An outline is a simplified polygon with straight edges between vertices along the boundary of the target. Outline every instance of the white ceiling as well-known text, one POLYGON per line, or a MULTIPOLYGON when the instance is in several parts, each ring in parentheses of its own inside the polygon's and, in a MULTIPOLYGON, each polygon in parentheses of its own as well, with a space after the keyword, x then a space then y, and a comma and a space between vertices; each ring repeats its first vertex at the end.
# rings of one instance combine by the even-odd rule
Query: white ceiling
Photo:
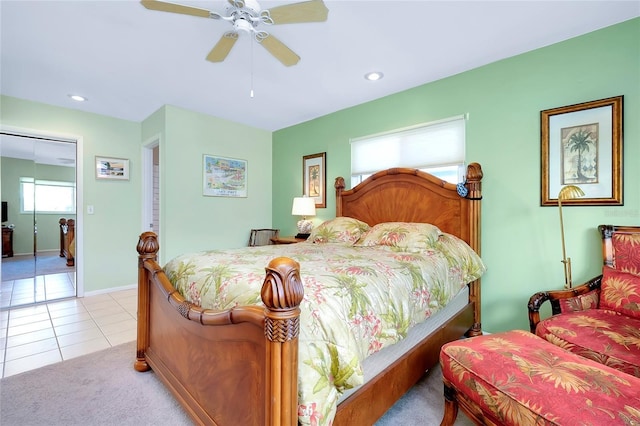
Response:
MULTIPOLYGON (((148 10, 137 1, 1 1, 0 5, 1 31, 1 94, 140 122, 166 103, 172 105, 272 131, 410 88, 640 16, 640 1, 365 1, 325 1, 330 13, 327 22, 283 25, 266 28, 302 58, 297 65, 287 68, 258 46, 243 33, 224 63, 209 63, 205 57, 224 32, 230 30, 230 24, 222 21, 148 10), (362 76, 373 69, 385 72, 384 80, 367 82, 362 76), (66 96, 73 93, 87 96, 88 102, 76 103, 66 96), (255 98, 248 96, 253 86, 255 98)), ((182 4, 223 12, 227 1, 178 1, 182 4)), ((294 2, 260 1, 263 9, 294 2)))

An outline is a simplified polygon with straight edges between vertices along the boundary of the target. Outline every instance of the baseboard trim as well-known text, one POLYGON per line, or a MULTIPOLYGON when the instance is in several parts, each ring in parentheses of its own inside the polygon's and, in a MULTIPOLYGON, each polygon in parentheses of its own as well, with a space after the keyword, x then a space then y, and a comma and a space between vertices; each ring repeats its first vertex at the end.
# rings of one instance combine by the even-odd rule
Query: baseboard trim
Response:
POLYGON ((104 294, 133 289, 137 289, 137 284, 133 284, 131 285, 123 286, 97 290, 88 292, 85 292, 83 297, 89 297, 104 294))

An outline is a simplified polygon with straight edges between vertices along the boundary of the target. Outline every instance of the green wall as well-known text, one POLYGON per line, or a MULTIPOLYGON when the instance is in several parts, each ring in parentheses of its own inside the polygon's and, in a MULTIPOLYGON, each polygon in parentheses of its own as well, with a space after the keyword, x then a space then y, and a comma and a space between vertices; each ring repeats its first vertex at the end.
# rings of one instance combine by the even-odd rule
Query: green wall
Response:
POLYGON ((271 132, 239 124, 218 118, 185 110, 172 106, 165 106, 148 118, 143 124, 143 141, 160 137, 160 197, 161 203, 160 234, 161 260, 167 260, 181 253, 206 249, 240 247, 247 245, 251 228, 271 227, 272 217, 272 163, 271 132), (203 196, 203 154, 247 160, 248 182, 248 196, 243 198, 203 196))
POLYGON ((282 229, 284 234, 295 234, 295 220, 290 213, 291 199, 302 192, 302 155, 327 152, 327 208, 318 211, 316 223, 334 216, 335 200, 332 196, 334 177, 351 175, 349 139, 467 113, 466 158, 468 162, 478 162, 483 166, 482 256, 488 267, 482 286, 483 325, 486 331, 495 332, 515 328, 528 329, 527 304, 529 297, 537 291, 562 288, 564 281, 558 211, 557 207, 540 207, 540 110, 620 95, 624 95, 624 207, 573 207, 564 209, 567 253, 572 259, 574 282, 578 283, 598 274, 601 269, 600 241, 596 226, 604 223, 640 225, 640 18, 614 26, 341 111, 275 132, 273 136, 274 226, 282 229))
MULTIPOLYGON (((1 187, 2 201, 8 201, 8 224, 15 225, 13 236, 13 254, 33 254, 33 228, 34 218, 33 214, 20 213, 20 177, 34 177, 43 180, 75 182, 75 168, 67 167, 37 164, 32 161, 1 157, 1 187)), ((38 229, 37 238, 37 251, 54 251, 60 249, 59 219, 63 217, 70 219, 75 219, 75 214, 49 214, 41 213, 36 215, 36 221, 38 229)))
POLYGON ((84 176, 81 183, 83 204, 77 208, 85 212, 88 205, 94 205, 94 215, 83 214, 81 219, 84 238, 84 250, 76 256, 83 265, 82 271, 85 293, 94 293, 137 284, 137 261, 135 247, 142 229, 142 144, 157 137, 160 141, 161 191, 161 261, 186 251, 243 246, 247 244, 250 229, 254 227, 270 227, 272 214, 272 156, 270 132, 170 106, 165 106, 140 123, 3 96, 0 100, 0 123, 6 127, 77 136, 82 138, 84 176), (203 197, 202 192, 202 163, 203 153, 248 160, 249 195, 245 198, 203 197), (130 159, 130 179, 126 181, 96 180, 94 169, 95 155, 130 159))
POLYGON ((83 251, 75 254, 82 267, 77 267, 77 273, 82 275, 85 293, 98 292, 119 287, 135 285, 137 278, 137 261, 134 250, 141 224, 141 207, 139 202, 141 193, 140 174, 140 124, 133 122, 71 109, 61 108, 2 95, 0 99, 0 118, 2 125, 37 131, 80 136, 83 156, 79 161, 83 170, 83 180, 77 184, 83 193, 78 196, 84 203, 78 206, 78 227, 83 234, 83 251), (94 169, 95 155, 130 159, 130 181, 114 181, 96 180, 94 169), (94 205, 95 215, 80 214, 88 205, 94 205))

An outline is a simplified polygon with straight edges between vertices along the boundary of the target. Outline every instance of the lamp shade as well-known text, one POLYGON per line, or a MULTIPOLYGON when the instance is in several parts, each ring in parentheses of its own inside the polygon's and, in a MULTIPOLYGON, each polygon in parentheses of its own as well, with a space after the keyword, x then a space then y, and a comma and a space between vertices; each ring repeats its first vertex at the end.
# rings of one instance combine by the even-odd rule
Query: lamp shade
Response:
POLYGON ((302 216, 315 216, 316 213, 315 208, 315 199, 307 197, 295 197, 293 201, 292 211, 291 215, 302 216))
POLYGON ((559 193, 558 198, 559 200, 563 200, 574 199, 579 198, 585 195, 583 191, 578 187, 573 185, 569 185, 562 188, 559 193))

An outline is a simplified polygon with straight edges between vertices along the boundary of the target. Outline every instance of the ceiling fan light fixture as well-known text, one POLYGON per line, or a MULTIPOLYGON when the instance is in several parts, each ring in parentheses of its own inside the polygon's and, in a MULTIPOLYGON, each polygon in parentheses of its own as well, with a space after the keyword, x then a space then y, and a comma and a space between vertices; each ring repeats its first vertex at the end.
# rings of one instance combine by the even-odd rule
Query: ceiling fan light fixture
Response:
POLYGON ((382 72, 374 71, 375 72, 370 72, 366 74, 364 76, 366 80, 372 81, 376 81, 382 79, 384 75, 382 72))
POLYGON ((253 25, 249 22, 243 18, 239 18, 234 21, 234 29, 237 31, 244 31, 248 33, 251 33, 254 29, 253 25))
POLYGON ((82 96, 73 94, 69 94, 68 96, 73 100, 79 102, 83 102, 88 100, 87 98, 82 96))
POLYGON ((71 158, 57 157, 58 161, 63 164, 75 164, 75 159, 71 158))

